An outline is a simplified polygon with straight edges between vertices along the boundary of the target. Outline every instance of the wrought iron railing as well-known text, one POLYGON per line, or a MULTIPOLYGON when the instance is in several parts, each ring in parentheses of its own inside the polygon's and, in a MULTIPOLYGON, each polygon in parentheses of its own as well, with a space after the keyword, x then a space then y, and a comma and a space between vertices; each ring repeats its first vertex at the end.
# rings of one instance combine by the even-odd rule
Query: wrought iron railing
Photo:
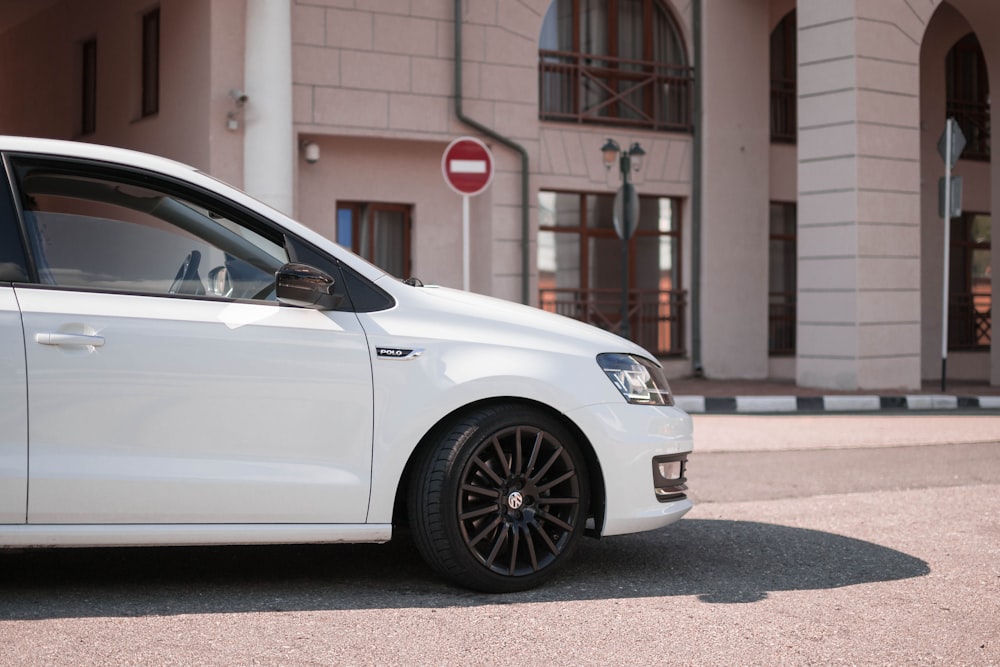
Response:
POLYGON ((796 292, 770 292, 769 297, 769 327, 768 350, 770 355, 780 356, 794 354, 796 350, 796 292))
MULTIPOLYGON (((629 291, 627 304, 630 339, 657 355, 681 355, 685 353, 684 330, 687 291, 679 290, 662 291, 633 289, 629 291)), ((540 292, 539 304, 542 309, 567 316, 615 333, 621 333, 621 291, 613 289, 542 288, 540 292)))
POLYGON ((967 142, 961 158, 966 159, 984 161, 990 160, 991 146, 990 107, 989 102, 966 102, 954 100, 949 100, 947 104, 947 114, 955 118, 967 142))
POLYGON ((966 350, 989 349, 991 344, 991 311, 992 297, 991 293, 952 293, 949 306, 948 348, 958 350, 966 350))
POLYGON ((692 128, 693 68, 646 61, 549 50, 539 50, 540 117, 545 120, 632 126, 655 130, 690 132, 692 128))

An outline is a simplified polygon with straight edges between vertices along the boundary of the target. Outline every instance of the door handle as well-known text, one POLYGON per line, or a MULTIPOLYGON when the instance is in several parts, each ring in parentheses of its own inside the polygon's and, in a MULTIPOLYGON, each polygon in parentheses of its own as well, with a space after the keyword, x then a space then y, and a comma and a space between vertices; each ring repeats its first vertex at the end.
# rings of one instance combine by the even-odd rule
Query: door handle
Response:
POLYGON ((104 345, 105 341, 104 336, 72 333, 35 333, 35 342, 43 345, 64 346, 82 346, 99 347, 104 345))

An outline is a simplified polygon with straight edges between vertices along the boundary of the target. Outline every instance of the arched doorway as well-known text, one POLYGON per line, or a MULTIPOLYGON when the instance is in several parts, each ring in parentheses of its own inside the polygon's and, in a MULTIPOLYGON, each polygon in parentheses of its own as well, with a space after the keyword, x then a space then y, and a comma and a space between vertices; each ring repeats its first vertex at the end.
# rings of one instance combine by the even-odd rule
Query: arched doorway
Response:
POLYGON ((1000 354, 992 345, 992 293, 991 274, 997 255, 992 243, 997 225, 993 202, 1000 201, 1000 185, 991 164, 991 144, 992 110, 989 103, 990 74, 1000 68, 997 56, 982 47, 987 41, 985 33, 1000 17, 1000 13, 987 2, 969 0, 939 4, 927 25, 920 53, 921 169, 921 375, 926 380, 940 380, 943 372, 949 382, 981 382, 1000 383, 1000 354), (962 179, 962 214, 951 219, 948 243, 948 291, 947 312, 943 297, 945 237, 939 209, 939 180, 944 172, 944 162, 937 146, 948 117, 955 117, 968 142, 952 173, 962 179), (943 317, 947 317, 947 347, 943 346, 943 317))

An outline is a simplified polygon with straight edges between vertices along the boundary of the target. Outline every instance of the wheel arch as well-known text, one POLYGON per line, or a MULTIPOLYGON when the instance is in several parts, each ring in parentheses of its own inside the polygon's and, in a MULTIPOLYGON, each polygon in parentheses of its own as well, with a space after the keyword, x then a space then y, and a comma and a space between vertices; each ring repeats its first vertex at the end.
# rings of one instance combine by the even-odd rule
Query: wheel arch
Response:
POLYGON ((587 515, 594 520, 593 528, 588 527, 584 534, 599 538, 604 521, 606 506, 606 492, 603 470, 592 444, 578 425, 561 412, 544 403, 521 397, 498 396, 475 401, 454 410, 437 421, 425 434, 410 454, 397 484, 393 505, 392 522, 394 526, 407 525, 407 496, 412 477, 425 455, 433 449, 433 444, 449 427, 467 414, 486 407, 500 405, 517 405, 537 409, 556 419, 570 431, 586 460, 588 481, 590 488, 590 499, 587 515))

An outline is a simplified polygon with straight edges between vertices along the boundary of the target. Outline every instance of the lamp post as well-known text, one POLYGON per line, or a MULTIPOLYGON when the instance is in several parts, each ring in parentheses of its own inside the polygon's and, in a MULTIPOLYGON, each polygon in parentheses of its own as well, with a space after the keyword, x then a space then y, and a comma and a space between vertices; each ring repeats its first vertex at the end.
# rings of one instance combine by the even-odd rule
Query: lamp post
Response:
POLYGON ((616 232, 622 241, 622 266, 621 335, 626 338, 630 338, 629 312, 628 306, 629 286, 628 274, 629 262, 629 241, 634 234, 638 225, 639 205, 637 191, 631 181, 632 171, 638 172, 645 152, 638 142, 633 142, 628 150, 622 151, 617 142, 609 138, 601 148, 605 168, 609 171, 617 160, 622 184, 616 194, 614 208, 614 224, 616 232))

